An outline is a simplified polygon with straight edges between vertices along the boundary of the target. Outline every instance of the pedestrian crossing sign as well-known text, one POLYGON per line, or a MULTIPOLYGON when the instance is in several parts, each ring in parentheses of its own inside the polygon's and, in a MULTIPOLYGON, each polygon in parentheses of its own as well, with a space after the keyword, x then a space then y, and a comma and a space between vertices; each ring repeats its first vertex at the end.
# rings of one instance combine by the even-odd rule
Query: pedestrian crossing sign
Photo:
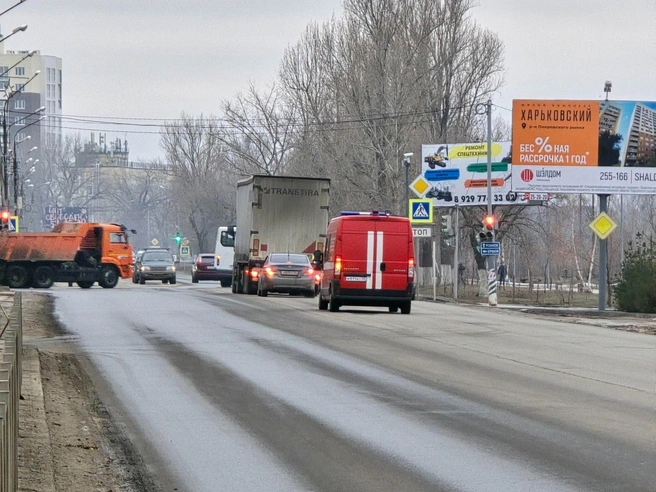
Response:
POLYGON ((8 232, 19 232, 19 217, 17 216, 11 216, 9 221, 8 224, 8 232))
POLYGON ((412 223, 416 223, 433 224, 433 204, 431 199, 410 199, 408 208, 409 212, 409 218, 412 223))

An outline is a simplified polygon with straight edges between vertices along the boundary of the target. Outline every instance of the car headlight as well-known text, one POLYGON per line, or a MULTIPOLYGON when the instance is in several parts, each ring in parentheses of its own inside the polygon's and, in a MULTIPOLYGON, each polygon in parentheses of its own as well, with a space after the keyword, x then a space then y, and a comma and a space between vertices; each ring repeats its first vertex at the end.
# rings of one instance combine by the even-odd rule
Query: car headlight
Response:
POLYGON ((171 272, 175 272, 176 270, 175 266, 168 266, 167 269, 167 271, 171 272))
POLYGON ((149 271, 150 269, 150 267, 146 266, 141 266, 140 269, 140 271, 144 272, 145 271, 149 271))

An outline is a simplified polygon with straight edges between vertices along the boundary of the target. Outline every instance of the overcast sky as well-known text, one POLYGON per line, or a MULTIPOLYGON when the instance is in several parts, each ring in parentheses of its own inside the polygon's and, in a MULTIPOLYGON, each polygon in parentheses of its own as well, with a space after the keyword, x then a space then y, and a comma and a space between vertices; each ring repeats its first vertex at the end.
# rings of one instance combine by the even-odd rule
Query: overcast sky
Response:
MULTIPOLYGON (((329 20, 332 15, 341 15, 341 0, 28 0, 0 18, 3 35, 22 23, 29 26, 26 32, 18 33, 5 43, 8 50, 40 50, 42 54, 58 56, 63 60, 63 114, 99 117, 154 119, 149 123, 178 118, 183 111, 193 115, 219 113, 219 102, 247 88, 249 81, 272 82, 285 48, 298 40, 308 22, 329 20)), ((611 98, 629 100, 656 100, 656 0, 626 0, 617 3, 604 0, 479 0, 472 13, 479 24, 499 34, 505 45, 506 84, 492 102, 510 110, 513 98, 603 99, 604 80, 613 81, 611 98)), ((161 157, 157 128, 128 126, 130 134, 99 124, 88 125, 66 121, 63 125, 71 131, 81 130, 85 139, 93 129, 108 132, 108 139, 128 138, 132 160, 161 157)), ((1 12, 19 0, 2 0, 1 12)), ((510 112, 497 108, 498 112, 510 119, 510 112)))

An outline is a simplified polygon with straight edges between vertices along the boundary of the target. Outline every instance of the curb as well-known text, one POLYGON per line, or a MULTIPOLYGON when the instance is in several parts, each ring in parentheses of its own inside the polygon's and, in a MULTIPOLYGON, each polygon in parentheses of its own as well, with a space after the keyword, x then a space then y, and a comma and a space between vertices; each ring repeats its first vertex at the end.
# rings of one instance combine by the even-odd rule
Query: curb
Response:
POLYGON ((41 376, 41 369, 38 349, 24 345, 22 367, 22 398, 19 410, 19 449, 18 466, 19 470, 18 491, 25 491, 56 492, 52 459, 52 449, 49 430, 46 421, 45 407, 41 376))

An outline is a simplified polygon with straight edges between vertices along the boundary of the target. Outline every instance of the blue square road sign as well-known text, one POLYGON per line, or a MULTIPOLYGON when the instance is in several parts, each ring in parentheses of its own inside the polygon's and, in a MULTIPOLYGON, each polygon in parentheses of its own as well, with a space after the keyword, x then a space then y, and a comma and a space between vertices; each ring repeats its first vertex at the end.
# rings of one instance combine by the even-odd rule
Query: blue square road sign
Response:
POLYGON ((431 199, 411 199, 409 202, 409 218, 412 223, 418 223, 433 224, 433 205, 431 199))

